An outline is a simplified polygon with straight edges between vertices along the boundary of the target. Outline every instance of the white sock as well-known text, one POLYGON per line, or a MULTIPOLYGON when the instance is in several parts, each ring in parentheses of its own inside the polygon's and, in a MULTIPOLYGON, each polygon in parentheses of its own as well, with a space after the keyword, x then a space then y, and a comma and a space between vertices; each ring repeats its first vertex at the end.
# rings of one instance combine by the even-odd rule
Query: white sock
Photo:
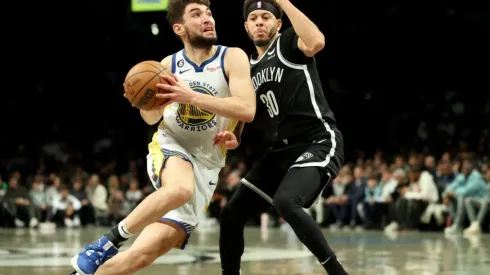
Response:
POLYGON ((128 231, 124 225, 124 220, 122 221, 118 224, 118 231, 121 236, 122 237, 126 239, 130 238, 133 234, 128 231))

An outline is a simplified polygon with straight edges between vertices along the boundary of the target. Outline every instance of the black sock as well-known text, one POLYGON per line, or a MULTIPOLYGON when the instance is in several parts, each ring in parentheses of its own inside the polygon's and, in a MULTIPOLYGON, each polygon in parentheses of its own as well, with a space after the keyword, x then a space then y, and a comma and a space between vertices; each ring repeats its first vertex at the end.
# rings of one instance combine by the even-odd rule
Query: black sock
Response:
POLYGON ((117 225, 114 227, 103 236, 105 236, 113 243, 116 248, 120 248, 123 244, 123 242, 127 240, 129 238, 124 238, 120 233, 117 225))

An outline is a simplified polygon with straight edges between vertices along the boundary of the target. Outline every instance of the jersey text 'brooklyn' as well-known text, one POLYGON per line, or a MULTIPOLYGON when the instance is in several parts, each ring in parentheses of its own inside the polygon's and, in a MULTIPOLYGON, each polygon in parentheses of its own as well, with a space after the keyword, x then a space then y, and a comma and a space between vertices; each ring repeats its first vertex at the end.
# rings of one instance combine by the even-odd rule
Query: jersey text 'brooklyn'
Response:
POLYGON ((264 55, 259 59, 254 58, 258 54, 253 54, 250 61, 252 80, 257 96, 257 109, 254 121, 250 125, 252 129, 261 131, 266 135, 264 139, 281 141, 290 140, 299 140, 304 143, 322 135, 329 135, 335 127, 335 118, 325 98, 314 58, 307 57, 298 47, 298 37, 293 28, 291 27, 278 36, 271 44, 264 55))

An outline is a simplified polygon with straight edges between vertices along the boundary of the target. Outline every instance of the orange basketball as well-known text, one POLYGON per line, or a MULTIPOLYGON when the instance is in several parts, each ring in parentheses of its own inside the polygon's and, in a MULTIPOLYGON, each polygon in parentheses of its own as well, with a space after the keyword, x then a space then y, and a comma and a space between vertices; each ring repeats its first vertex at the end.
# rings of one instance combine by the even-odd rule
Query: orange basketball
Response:
POLYGON ((168 82, 159 76, 167 70, 160 62, 150 60, 141 62, 132 67, 125 77, 124 88, 126 98, 128 99, 132 106, 142 110, 151 110, 165 103, 168 99, 161 99, 156 97, 156 95, 160 90, 156 85, 159 83, 165 84, 168 82))

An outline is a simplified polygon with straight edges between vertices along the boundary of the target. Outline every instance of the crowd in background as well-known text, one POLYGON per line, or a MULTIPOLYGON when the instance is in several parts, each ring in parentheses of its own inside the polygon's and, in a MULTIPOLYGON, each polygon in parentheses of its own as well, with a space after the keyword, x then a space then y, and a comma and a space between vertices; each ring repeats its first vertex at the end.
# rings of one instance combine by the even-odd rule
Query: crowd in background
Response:
MULTIPOLYGON (((406 155, 384 156, 382 151, 378 151, 371 157, 361 156, 356 162, 344 164, 337 178, 327 185, 322 194, 322 201, 306 210, 323 226, 335 230, 350 230, 381 229, 390 232, 405 230, 443 230, 447 234, 476 234, 489 231, 490 221, 490 160, 460 148, 457 153, 447 152, 439 156, 423 153, 413 152, 406 155)), ((1 227, 38 227, 40 223, 51 222, 60 227, 105 226, 113 225, 121 220, 149 194, 154 191, 145 174, 145 161, 129 161, 126 171, 118 172, 114 164, 110 163, 100 169, 98 173, 90 174, 79 166, 56 167, 59 171, 45 172, 49 169, 41 166, 36 172, 24 174, 15 170, 3 176, 0 194, 1 227)), ((249 168, 240 158, 230 158, 227 165, 221 172, 217 190, 207 214, 210 219, 219 220, 220 212, 249 168)), ((277 226, 285 222, 273 212, 269 211, 276 222, 271 226, 277 226)), ((261 222, 258 216, 249 223, 257 225, 261 222)))

